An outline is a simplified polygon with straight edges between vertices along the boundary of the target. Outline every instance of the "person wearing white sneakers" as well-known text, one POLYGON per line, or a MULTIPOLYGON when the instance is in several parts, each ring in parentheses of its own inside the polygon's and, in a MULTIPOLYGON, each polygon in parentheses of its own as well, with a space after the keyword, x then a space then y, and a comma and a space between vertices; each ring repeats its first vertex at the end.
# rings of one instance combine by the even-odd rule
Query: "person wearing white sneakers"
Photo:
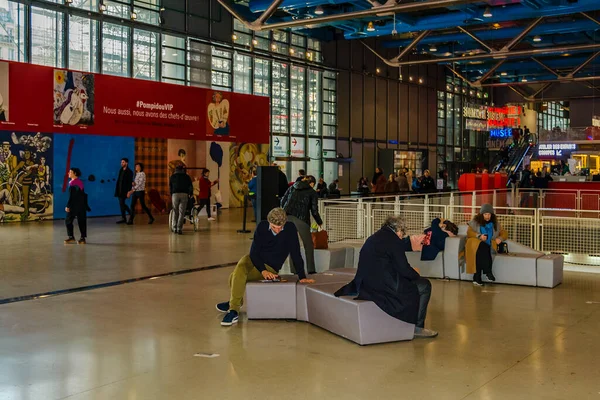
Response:
POLYGON ((198 212, 200 212, 205 205, 207 208, 208 221, 215 221, 216 219, 211 216, 211 206, 210 204, 211 188, 216 185, 219 181, 218 179, 212 182, 209 180, 209 176, 210 170, 205 168, 202 173, 202 175, 199 180, 199 196, 198 194, 199 205, 198 212))

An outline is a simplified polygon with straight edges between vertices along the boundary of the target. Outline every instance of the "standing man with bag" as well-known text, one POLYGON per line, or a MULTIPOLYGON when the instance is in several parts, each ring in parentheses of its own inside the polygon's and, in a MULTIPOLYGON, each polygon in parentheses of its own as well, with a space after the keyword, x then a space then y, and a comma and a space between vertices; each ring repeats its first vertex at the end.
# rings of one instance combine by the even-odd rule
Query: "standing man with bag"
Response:
MULTIPOLYGON (((311 214, 320 227, 323 223, 318 211, 318 195, 314 189, 316 184, 316 180, 314 176, 309 175, 304 179, 297 182, 287 190, 281 201, 281 206, 286 212, 289 221, 295 225, 302 240, 305 250, 307 269, 307 273, 312 274, 316 272, 314 257, 314 247, 310 230, 310 218, 311 214)), ((290 265, 295 268, 293 261, 290 265)))
POLYGON ((126 216, 127 211, 131 217, 132 216, 132 212, 125 202, 128 197, 128 192, 131 190, 133 181, 133 172, 128 166, 129 158, 122 158, 121 162, 121 166, 116 184, 115 192, 114 196, 118 198, 119 202, 122 219, 116 222, 119 224, 127 223, 126 216))

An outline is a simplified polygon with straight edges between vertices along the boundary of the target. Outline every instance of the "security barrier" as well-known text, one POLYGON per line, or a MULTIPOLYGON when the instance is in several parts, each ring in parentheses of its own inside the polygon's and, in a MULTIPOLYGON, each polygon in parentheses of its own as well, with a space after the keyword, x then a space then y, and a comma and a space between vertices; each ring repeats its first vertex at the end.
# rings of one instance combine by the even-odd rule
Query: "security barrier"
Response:
POLYGON ((511 240, 543 252, 564 254, 567 261, 588 265, 600 265, 600 201, 598 193, 582 191, 529 191, 527 198, 524 191, 500 190, 496 191, 456 193, 429 195, 405 195, 329 200, 321 200, 319 205, 325 228, 328 232, 330 242, 348 241, 362 243, 380 227, 388 216, 397 215, 403 218, 406 224, 408 234, 417 234, 429 227, 433 218, 448 219, 459 225, 467 224, 479 211, 482 204, 487 203, 493 204, 499 221, 511 240), (558 202, 575 206, 575 209, 551 208, 537 208, 532 205, 558 202), (531 207, 517 207, 522 202, 531 207))

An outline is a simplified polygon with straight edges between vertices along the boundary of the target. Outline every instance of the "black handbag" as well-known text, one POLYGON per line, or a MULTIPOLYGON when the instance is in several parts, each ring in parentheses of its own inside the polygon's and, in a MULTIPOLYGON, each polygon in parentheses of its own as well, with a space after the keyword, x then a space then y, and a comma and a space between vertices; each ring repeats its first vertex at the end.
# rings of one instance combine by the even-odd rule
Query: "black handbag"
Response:
POLYGON ((509 253, 508 246, 506 242, 501 242, 498 246, 498 253, 501 254, 507 254, 509 253))

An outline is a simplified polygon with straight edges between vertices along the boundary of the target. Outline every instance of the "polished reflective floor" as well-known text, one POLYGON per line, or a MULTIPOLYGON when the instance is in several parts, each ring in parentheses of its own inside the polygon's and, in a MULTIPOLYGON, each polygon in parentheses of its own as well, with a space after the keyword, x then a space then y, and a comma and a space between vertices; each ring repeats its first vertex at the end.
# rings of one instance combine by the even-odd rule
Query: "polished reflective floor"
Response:
MULTIPOLYGON (((554 290, 502 285, 479 288, 463 282, 434 280, 427 325, 441 332, 437 339, 361 347, 304 322, 242 320, 236 327, 224 328, 219 325, 221 317, 213 305, 228 298, 227 278, 233 267, 228 267, 27 301, 0 305, 0 399, 47 400, 68 398, 76 400, 103 399, 345 399, 584 399, 600 397, 600 370, 596 365, 600 350, 600 275, 566 272, 565 282, 554 290)), ((91 221, 90 245, 65 247, 61 223, 0 227, 2 287, 2 298, 95 284, 201 266, 232 263, 250 247, 249 235, 237 235, 239 214, 225 212, 222 219, 201 232, 176 237, 169 233, 164 221, 148 227, 142 217, 134 227, 116 226, 111 218, 91 221)))

